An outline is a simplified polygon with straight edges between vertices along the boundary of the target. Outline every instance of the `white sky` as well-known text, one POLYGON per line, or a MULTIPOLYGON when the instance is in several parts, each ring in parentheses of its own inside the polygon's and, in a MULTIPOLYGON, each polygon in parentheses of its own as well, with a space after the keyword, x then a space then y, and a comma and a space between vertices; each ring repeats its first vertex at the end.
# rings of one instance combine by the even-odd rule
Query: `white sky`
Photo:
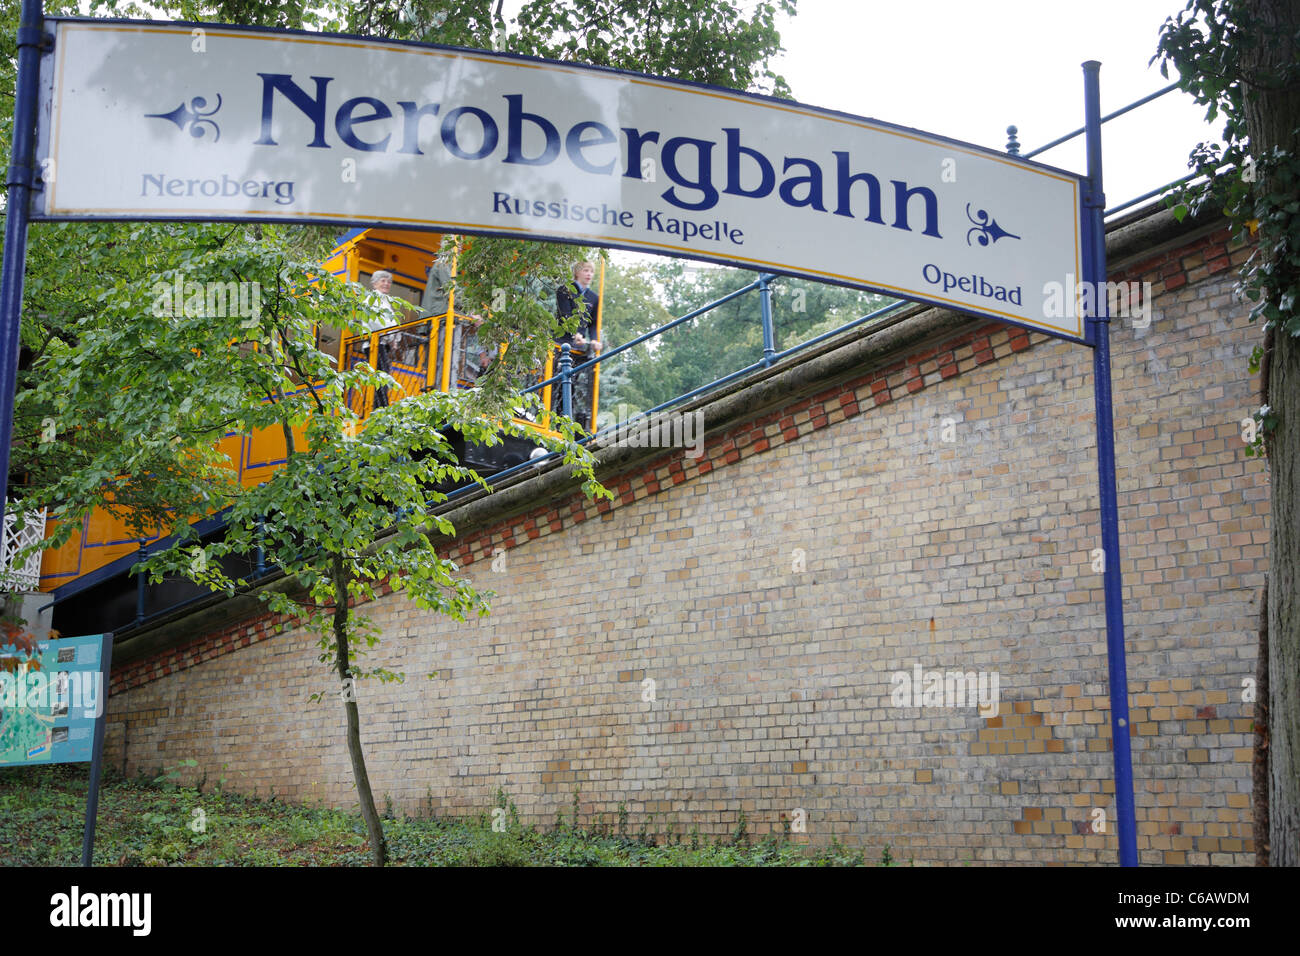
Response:
MULTIPOLYGON (((798 15, 779 26, 786 51, 776 63, 800 102, 865 116, 998 149, 1005 149, 1007 125, 1017 125, 1023 153, 1084 125, 1082 64, 1092 58, 1100 61, 1101 110, 1104 115, 1173 82, 1161 77, 1157 66, 1148 67, 1162 22, 1182 9, 1184 0, 1092 0, 1086 3, 1037 0, 798 0, 798 15)), ((1205 125, 1202 112, 1185 93, 1175 91, 1103 126, 1104 183, 1109 207, 1185 175, 1189 149, 1201 140, 1216 139, 1220 129, 1205 125)), ((1084 173, 1083 137, 1035 158, 1046 163, 1084 173)))

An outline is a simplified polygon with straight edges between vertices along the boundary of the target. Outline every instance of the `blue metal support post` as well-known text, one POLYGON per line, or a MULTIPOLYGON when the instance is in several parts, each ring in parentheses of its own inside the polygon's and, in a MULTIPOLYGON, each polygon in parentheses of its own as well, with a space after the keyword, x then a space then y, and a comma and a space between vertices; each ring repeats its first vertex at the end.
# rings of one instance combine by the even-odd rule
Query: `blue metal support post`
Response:
POLYGON ((758 280, 760 299, 763 341, 763 364, 767 366, 771 365, 776 354, 773 318, 771 304, 771 291, 769 283, 773 276, 766 274, 761 274, 758 280))
POLYGON ((566 342, 561 345, 559 368, 561 393, 561 411, 564 416, 571 418, 573 413, 572 398, 572 372, 573 362, 570 344, 566 342))
POLYGON ((1087 171, 1089 184, 1084 206, 1090 229, 1091 249, 1085 259, 1084 280, 1093 290, 1094 313, 1088 319, 1092 326, 1100 511, 1104 568, 1104 584, 1111 727, 1114 767, 1114 782, 1120 866, 1138 866, 1123 614, 1123 601, 1111 389, 1108 304, 1105 289, 1107 279, 1099 85, 1099 61, 1084 62, 1087 171))
MULTIPOLYGON (((135 623, 137 627, 144 622, 145 616, 147 589, 147 575, 145 571, 136 572, 136 610, 135 623)), ((141 562, 145 559, 147 554, 145 545, 142 543, 139 550, 141 562)))
MULTIPOLYGON (((106 713, 102 712, 96 717, 95 722, 86 812, 83 834, 81 865, 86 868, 92 866, 94 841, 103 761, 104 739, 107 720, 106 713)), ((111 632, 101 637, 101 671, 103 675, 103 684, 99 697, 99 702, 106 712, 110 681, 114 636, 111 632)))
POLYGON ((7 508, 7 490, 20 343, 20 327, 30 198, 35 175, 34 152, 35 127, 41 50, 44 41, 42 0, 23 0, 17 37, 18 51, 11 161, 6 174, 7 196, 3 261, 0 265, 0 502, 7 508))

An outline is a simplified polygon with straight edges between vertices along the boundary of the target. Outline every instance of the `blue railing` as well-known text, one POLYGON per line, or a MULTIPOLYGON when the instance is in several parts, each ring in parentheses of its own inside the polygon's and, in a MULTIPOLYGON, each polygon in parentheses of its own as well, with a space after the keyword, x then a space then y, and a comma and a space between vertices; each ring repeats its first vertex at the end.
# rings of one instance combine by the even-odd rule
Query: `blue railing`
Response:
MULTIPOLYGON (((1105 210, 1104 216, 1110 217, 1146 201, 1164 196, 1173 190, 1198 178, 1199 174, 1194 172, 1154 189, 1105 210)), ((1126 114, 1179 88, 1178 83, 1173 83, 1100 118, 1103 124, 1126 114)), ((1084 134, 1085 128, 1081 127, 1023 154, 1023 158, 1032 158, 1070 141, 1084 134)), ((1016 140, 1017 129, 1013 125, 1007 131, 1010 138, 1007 151, 1014 155, 1021 155, 1016 140)))
MULTIPOLYGON (((675 397, 616 424, 597 429, 593 434, 581 440, 582 444, 594 442, 631 423, 686 402, 765 368, 834 337, 873 321, 882 321, 891 314, 913 304, 907 300, 897 301, 780 352, 775 349, 775 331, 771 305, 771 286, 780 276, 761 274, 753 282, 608 351, 578 366, 572 366, 568 344, 561 346, 560 371, 552 377, 524 390, 525 394, 550 385, 560 385, 564 408, 571 408, 572 381, 575 376, 634 348, 747 294, 757 291, 760 296, 760 319, 763 331, 763 358, 675 397)), ((511 467, 492 476, 496 481, 529 471, 558 457, 558 453, 551 453, 543 457, 511 467)), ((449 500, 470 493, 476 486, 470 485, 452 491, 448 496, 449 500)))

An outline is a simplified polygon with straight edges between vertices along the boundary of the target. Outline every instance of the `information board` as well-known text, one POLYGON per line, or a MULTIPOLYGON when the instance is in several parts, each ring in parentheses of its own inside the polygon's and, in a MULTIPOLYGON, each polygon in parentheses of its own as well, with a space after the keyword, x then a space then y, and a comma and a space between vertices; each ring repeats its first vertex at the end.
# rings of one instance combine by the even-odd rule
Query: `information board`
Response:
POLYGON ((13 643, 0 645, 0 766, 85 762, 92 760, 96 722, 102 719, 108 686, 104 667, 106 634, 44 640, 20 639, 13 643))

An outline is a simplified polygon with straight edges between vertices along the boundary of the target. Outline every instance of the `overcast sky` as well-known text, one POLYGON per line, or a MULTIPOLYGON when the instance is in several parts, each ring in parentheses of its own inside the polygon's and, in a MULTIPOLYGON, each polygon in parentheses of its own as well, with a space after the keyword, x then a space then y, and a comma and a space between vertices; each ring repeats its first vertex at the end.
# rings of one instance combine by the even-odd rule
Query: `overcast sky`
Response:
MULTIPOLYGON (((1101 60, 1101 103, 1103 115, 1168 85, 1156 66, 1148 67, 1163 20, 1182 9, 1182 0, 1093 0, 1083 3, 1043 0, 798 0, 798 15, 780 25, 785 52, 777 64, 799 101, 908 126, 997 149, 1005 148, 1007 125, 1015 124, 1025 152, 1083 125, 1082 61, 1101 60)), ((1179 90, 1104 126, 1103 146, 1107 205, 1114 205, 1185 175, 1190 147, 1219 133, 1203 122, 1203 111, 1179 90)), ((1081 144, 1045 152, 1039 160, 1082 173, 1085 167, 1081 144)))

